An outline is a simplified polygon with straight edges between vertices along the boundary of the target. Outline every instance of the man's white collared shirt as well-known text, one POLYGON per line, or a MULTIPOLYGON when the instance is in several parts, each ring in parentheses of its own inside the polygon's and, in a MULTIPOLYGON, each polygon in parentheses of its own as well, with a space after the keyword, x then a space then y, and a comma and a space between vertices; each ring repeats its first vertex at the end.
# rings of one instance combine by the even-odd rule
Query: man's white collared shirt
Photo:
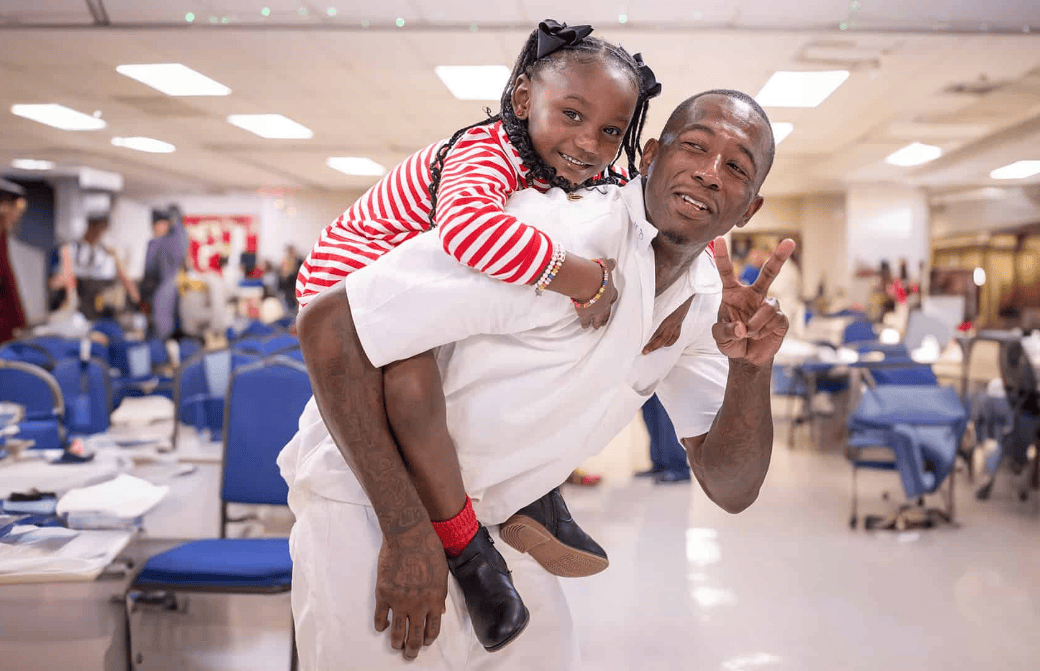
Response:
MULTIPOLYGON (((650 244, 657 231, 646 219, 640 179, 623 186, 584 190, 577 201, 556 188, 545 195, 528 189, 513 196, 507 210, 542 229, 571 252, 589 258, 616 258, 614 279, 620 293, 607 326, 598 330, 582 329, 570 300, 552 292, 537 297, 532 287, 501 283, 461 265, 444 252, 436 235, 420 235, 347 278, 345 285, 360 342, 372 363, 379 367, 435 348, 443 380, 449 429, 456 445, 465 485, 481 522, 495 525, 562 482, 578 464, 605 448, 654 392, 660 396, 680 438, 706 434, 722 402, 729 366, 710 335, 721 299, 721 281, 710 254, 702 252, 685 275, 655 298, 654 252, 650 244), (660 322, 693 294, 694 298, 677 343, 646 356, 640 353, 660 322)), ((367 497, 331 439, 312 398, 300 419, 300 430, 278 459, 289 486, 338 501, 368 505, 367 497)))

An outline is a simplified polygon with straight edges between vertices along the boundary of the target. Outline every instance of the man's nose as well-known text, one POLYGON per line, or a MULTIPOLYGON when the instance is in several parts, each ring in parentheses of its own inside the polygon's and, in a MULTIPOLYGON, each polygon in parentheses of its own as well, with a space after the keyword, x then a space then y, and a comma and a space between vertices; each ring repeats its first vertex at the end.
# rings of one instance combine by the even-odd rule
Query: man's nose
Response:
POLYGON ((705 187, 714 190, 720 190, 719 172, 721 168, 722 156, 707 158, 699 163, 694 172, 694 178, 705 187))

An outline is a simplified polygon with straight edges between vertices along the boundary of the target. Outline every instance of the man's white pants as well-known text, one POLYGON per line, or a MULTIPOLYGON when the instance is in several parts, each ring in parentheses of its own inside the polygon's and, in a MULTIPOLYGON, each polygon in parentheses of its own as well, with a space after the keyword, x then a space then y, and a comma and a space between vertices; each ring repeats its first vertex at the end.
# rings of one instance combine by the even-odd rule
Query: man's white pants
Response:
POLYGON ((302 671, 339 671, 343 669, 434 669, 438 671, 524 670, 552 671, 578 668, 578 653, 569 609, 558 579, 541 568, 529 555, 518 553, 499 539, 497 527, 490 530, 498 548, 508 563, 515 584, 531 614, 530 624, 520 637, 500 651, 488 654, 476 640, 459 586, 449 573, 447 602, 438 639, 430 646, 422 648, 417 659, 410 662, 390 646, 389 630, 379 633, 374 630, 375 588, 377 557, 383 539, 373 510, 369 507, 337 502, 310 493, 290 491, 289 503, 297 519, 290 535, 290 548, 293 561, 292 607, 302 671))

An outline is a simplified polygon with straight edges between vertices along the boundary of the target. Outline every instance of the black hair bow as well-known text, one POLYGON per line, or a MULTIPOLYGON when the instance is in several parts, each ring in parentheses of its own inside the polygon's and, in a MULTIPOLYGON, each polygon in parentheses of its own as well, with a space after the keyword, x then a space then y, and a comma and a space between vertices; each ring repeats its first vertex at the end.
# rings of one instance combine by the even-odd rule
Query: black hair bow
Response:
POLYGON ((636 53, 633 57, 638 65, 638 69, 641 80, 641 87, 645 99, 650 99, 660 95, 662 88, 661 83, 657 81, 652 69, 644 63, 641 53, 636 53))
POLYGON ((547 19, 539 24, 537 47, 537 60, 545 57, 566 46, 574 46, 579 43, 593 31, 592 27, 588 25, 569 26, 565 23, 561 24, 551 19, 547 19))

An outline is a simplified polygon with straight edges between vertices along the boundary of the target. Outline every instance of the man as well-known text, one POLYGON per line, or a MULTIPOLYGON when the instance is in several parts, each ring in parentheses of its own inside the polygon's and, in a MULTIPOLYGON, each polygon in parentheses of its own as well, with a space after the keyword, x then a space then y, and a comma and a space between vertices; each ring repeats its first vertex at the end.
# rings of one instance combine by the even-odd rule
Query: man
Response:
POLYGON ((179 210, 172 205, 168 211, 154 210, 152 214, 153 239, 149 241, 146 253, 144 276, 140 288, 141 299, 149 303, 151 310, 151 336, 165 340, 174 333, 176 322, 177 290, 176 276, 188 250, 188 241, 179 210))
POLYGON ((794 245, 786 240, 763 268, 762 280, 752 288, 738 285, 722 239, 716 241, 717 268, 705 250, 710 241, 749 220, 763 204, 758 192, 772 161, 773 141, 766 114, 747 95, 730 91, 702 94, 683 103, 671 116, 660 141, 648 140, 640 169, 648 177, 620 188, 586 190, 578 201, 556 189, 545 195, 526 190, 513 197, 509 210, 542 226, 578 254, 615 259, 619 296, 606 329, 582 330, 568 301, 488 279, 456 264, 431 236, 418 236, 351 277, 309 303, 297 323, 316 398, 300 418, 300 430, 278 458, 296 518, 290 543, 294 561, 293 607, 303 668, 393 668, 414 657, 413 668, 572 669, 576 651, 568 609, 558 581, 526 555, 501 547, 514 581, 531 612, 529 630, 500 651, 488 656, 474 637, 457 585, 448 581, 444 553, 387 427, 380 366, 438 347, 446 400, 446 420, 456 443, 466 488, 483 523, 493 526, 556 486, 584 459, 600 451, 655 390, 667 408, 689 454, 693 472, 710 498, 729 512, 738 512, 754 502, 768 467, 772 441, 769 384, 772 359, 787 329, 787 320, 765 292, 794 245), (678 343, 643 357, 641 351, 661 320, 693 296, 678 343))
POLYGON ((78 310, 91 322, 111 313, 109 290, 118 282, 122 284, 129 302, 135 304, 140 303, 140 296, 136 286, 126 273, 116 254, 101 242, 110 225, 108 213, 92 213, 87 216, 87 228, 81 240, 63 246, 60 255, 61 263, 60 270, 51 279, 50 286, 51 290, 64 290, 65 296, 77 296, 78 310))
POLYGON ((24 326, 26 321, 17 283, 10 259, 8 248, 8 239, 14 232, 16 225, 27 207, 24 188, 14 183, 0 178, 0 343, 13 339, 15 330, 24 326))

